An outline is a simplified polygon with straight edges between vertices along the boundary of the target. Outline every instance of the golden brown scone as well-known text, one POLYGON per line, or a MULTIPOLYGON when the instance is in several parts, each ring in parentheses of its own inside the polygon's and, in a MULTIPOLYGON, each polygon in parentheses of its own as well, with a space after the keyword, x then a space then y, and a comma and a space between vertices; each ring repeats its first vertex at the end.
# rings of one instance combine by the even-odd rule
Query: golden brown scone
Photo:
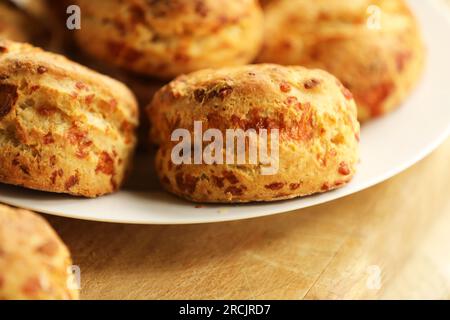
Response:
POLYGON ((80 6, 82 14, 82 29, 76 32, 76 38, 81 48, 93 56, 137 73, 164 78, 170 78, 185 73, 205 68, 241 65, 252 61, 258 53, 262 41, 263 21, 261 8, 256 0, 229 0, 225 2, 213 0, 176 0, 162 1, 128 0, 93 1, 89 0, 75 0, 74 3, 80 6))
POLYGON ((69 56, 73 60, 89 68, 98 72, 109 76, 125 84, 134 94, 140 106, 144 109, 150 103, 155 93, 166 84, 169 82, 167 81, 163 81, 159 79, 133 73, 92 58, 92 57, 86 55, 77 48, 68 48, 64 53, 65 56, 69 56))
POLYGON ((31 42, 33 30, 30 26, 30 20, 28 16, 22 12, 14 5, 10 1, 4 0, 0 0, 0 38, 4 38, 17 41, 24 42, 31 42))
POLYGON ((358 106, 358 116, 361 121, 382 115, 396 108, 407 96, 420 77, 424 62, 424 47, 416 20, 403 0, 356 0, 352 1, 330 0, 271 0, 265 7, 265 43, 258 59, 259 62, 269 62, 290 65, 295 64, 324 69, 338 77, 346 87, 352 91, 358 106))
POLYGON ((121 185, 130 162, 135 144, 135 128, 138 122, 138 113, 136 100, 127 87, 117 81, 94 72, 63 57, 40 50, 29 45, 6 41, 0 41, 0 164, 0 182, 46 191, 90 197, 98 196, 116 191, 121 185))
MULTIPOLYGON (((96 71, 118 80, 126 85, 134 94, 138 102, 140 110, 144 111, 145 109, 152 100, 155 93, 168 82, 155 78, 139 75, 101 62, 83 54, 76 48, 70 48, 67 52, 73 60, 96 71)), ((149 148, 149 141, 148 137, 149 129, 149 122, 145 112, 140 112, 139 125, 137 132, 138 141, 137 146, 137 151, 147 151, 149 148)))
POLYGON ((186 76, 181 76, 164 87, 156 94, 148 110, 152 126, 152 138, 159 146, 156 159, 156 170, 164 187, 172 193, 197 202, 241 202, 282 200, 327 191, 345 185, 355 173, 358 156, 359 125, 356 113, 356 106, 351 94, 335 77, 322 70, 311 70, 301 67, 285 67, 268 64, 263 64, 213 70, 202 70, 186 76), (194 121, 202 121, 203 132, 209 129, 219 129, 225 137, 227 129, 275 129, 279 129, 279 170, 274 174, 262 175, 262 163, 241 165, 225 164, 172 164, 171 155, 177 142, 171 142, 171 135, 175 129, 185 128, 193 135, 194 121))
POLYGON ((74 287, 73 279, 70 270, 72 264, 69 251, 56 233, 44 219, 29 211, 14 209, 0 205, 0 300, 67 300, 78 299, 79 293, 74 287))

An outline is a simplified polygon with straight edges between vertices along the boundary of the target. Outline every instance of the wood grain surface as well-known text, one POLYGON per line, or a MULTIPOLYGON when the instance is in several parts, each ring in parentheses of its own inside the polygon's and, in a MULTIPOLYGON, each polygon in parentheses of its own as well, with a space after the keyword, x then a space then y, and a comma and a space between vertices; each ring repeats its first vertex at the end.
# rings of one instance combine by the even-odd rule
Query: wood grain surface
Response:
POLYGON ((181 226, 148 226, 122 225, 81 221, 46 216, 72 250, 74 261, 81 268, 82 299, 304 299, 437 298, 450 299, 450 139, 430 156, 405 172, 381 184, 359 193, 327 204, 290 213, 251 220, 216 224, 181 226))

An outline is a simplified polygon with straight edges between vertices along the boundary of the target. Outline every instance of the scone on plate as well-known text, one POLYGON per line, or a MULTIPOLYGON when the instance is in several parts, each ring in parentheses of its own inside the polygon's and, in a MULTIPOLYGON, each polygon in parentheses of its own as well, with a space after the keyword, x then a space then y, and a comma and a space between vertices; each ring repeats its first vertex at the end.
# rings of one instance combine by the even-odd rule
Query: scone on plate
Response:
POLYGON ((85 0, 76 0, 72 3, 80 6, 83 18, 81 29, 74 33, 80 48, 94 57, 132 71, 142 74, 164 78, 170 78, 185 73, 205 68, 241 65, 251 62, 257 54, 262 42, 263 22, 262 11, 257 0, 229 0, 225 1, 207 0, 172 0, 166 1, 124 0, 97 1, 85 0))
POLYGON ((311 70, 298 66, 290 67, 268 64, 262 64, 212 70, 208 69, 179 77, 157 92, 148 110, 152 128, 152 139, 159 147, 156 158, 156 170, 163 186, 172 193, 196 202, 230 202, 272 201, 286 199, 328 191, 345 185, 354 175, 358 161, 359 129, 356 106, 351 93, 333 76, 323 70, 311 70), (239 137, 245 140, 244 144, 237 142, 239 137))
POLYGON ((424 61, 424 47, 418 25, 415 18, 403 0, 357 0, 352 1, 330 0, 270 0, 265 7, 265 38, 263 48, 258 58, 258 62, 268 62, 289 65, 295 64, 324 69, 337 76, 354 95, 358 106, 358 117, 362 121, 385 114, 396 108, 407 96, 420 77, 424 61))
POLYGON ((121 186, 130 163, 135 143, 135 129, 138 123, 138 110, 135 98, 126 86, 119 82, 90 70, 61 56, 49 53, 28 45, 4 40, 0 40, 0 164, 0 182, 40 190, 89 197, 94 197, 114 192, 121 186))
POLYGON ((136 74, 100 61, 94 59, 82 53, 76 48, 71 48, 65 52, 76 61, 96 71, 118 80, 126 85, 136 97, 139 107, 142 112, 140 112, 139 125, 137 132, 138 143, 137 148, 138 151, 146 151, 149 147, 149 142, 148 138, 149 126, 148 119, 145 112, 143 112, 151 101, 155 93, 169 81, 163 81, 159 79, 136 74))
POLYGON ((69 251, 53 229, 43 218, 29 211, 16 209, 0 205, 0 300, 67 300, 78 299, 79 294, 70 268, 72 264, 69 251))

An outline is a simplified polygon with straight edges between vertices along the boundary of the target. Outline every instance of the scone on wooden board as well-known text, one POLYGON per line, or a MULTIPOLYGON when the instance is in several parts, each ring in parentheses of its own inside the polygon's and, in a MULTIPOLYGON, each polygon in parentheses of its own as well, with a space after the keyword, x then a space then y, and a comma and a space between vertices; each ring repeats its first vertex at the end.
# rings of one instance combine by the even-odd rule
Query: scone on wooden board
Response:
POLYGON ((114 192, 121 186, 130 163, 135 145, 135 129, 138 123, 138 110, 135 97, 125 85, 108 77, 99 74, 58 55, 52 54, 28 45, 4 40, 0 40, 0 164, 0 182, 22 186, 33 189, 89 197, 94 197, 114 192))
POLYGON ((271 0, 264 6, 265 16, 265 38, 263 48, 258 58, 259 62, 279 63, 285 65, 302 65, 307 67, 322 68, 337 76, 354 95, 358 106, 358 117, 362 121, 383 115, 398 107, 408 95, 421 76, 424 62, 425 51, 417 21, 403 0, 354 0, 350 1, 332 0, 271 0))
POLYGON ((70 269, 72 264, 70 254, 67 248, 56 233, 46 221, 36 214, 28 211, 7 207, 0 204, 0 300, 67 300, 78 299, 79 294, 70 269))
POLYGON ((163 78, 172 78, 178 75, 201 69, 240 65, 251 62, 256 56, 261 46, 263 27, 263 15, 257 0, 229 0, 225 2, 213 0, 177 0, 161 1, 127 0, 94 1, 88 0, 75 0, 71 2, 80 6, 83 16, 81 29, 75 31, 75 37, 81 49, 96 58, 138 73, 163 78))
MULTIPOLYGON (((355 102, 350 92, 333 76, 323 70, 311 70, 296 66, 292 67, 265 64, 219 69, 207 69, 177 78, 157 92, 148 110, 151 126, 152 139, 159 147, 156 158, 156 171, 163 186, 169 191, 177 195, 196 202, 244 202, 281 200, 323 192, 343 186, 353 177, 359 157, 359 127, 355 102), (279 130, 278 172, 272 174, 263 174, 261 162, 255 164, 205 163, 198 164, 180 163, 174 164, 173 153, 178 142, 172 140, 172 133, 181 128, 194 135, 195 121, 202 123, 204 133, 207 129, 218 129, 225 137, 227 129, 260 130, 265 129, 271 132, 275 129, 279 130)), ((226 154, 228 145, 218 153, 226 154)), ((262 147, 258 144, 258 154, 262 153, 262 147)), ((250 150, 247 143, 246 154, 250 150)))

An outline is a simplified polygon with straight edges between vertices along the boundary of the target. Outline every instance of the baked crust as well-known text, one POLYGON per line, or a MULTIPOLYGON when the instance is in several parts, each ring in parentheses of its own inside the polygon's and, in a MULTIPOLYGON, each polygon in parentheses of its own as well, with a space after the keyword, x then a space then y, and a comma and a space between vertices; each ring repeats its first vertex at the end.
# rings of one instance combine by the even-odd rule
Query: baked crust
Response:
POLYGON ((263 26, 262 10, 256 0, 230 0, 226 1, 206 0, 189 1, 181 0, 160 1, 128 0, 93 1, 89 0, 77 0, 73 2, 80 6, 83 16, 81 30, 76 31, 76 38, 81 49, 97 58, 138 73, 165 78, 172 78, 178 75, 205 68, 241 65, 252 61, 256 56, 261 46, 263 26))
POLYGON ((395 109, 408 95, 421 76, 425 55, 425 51, 418 25, 415 18, 403 0, 360 0, 356 1, 322 0, 311 1, 307 0, 271 0, 265 7, 265 38, 263 49, 258 58, 258 62, 268 62, 288 65, 297 64, 315 68, 322 68, 337 76, 354 95, 358 106, 358 117, 362 121, 383 115, 395 109))
POLYGON ((282 200, 327 191, 345 185, 355 173, 358 160, 359 123, 356 118, 356 106, 350 92, 333 76, 323 70, 311 70, 301 67, 285 67, 268 64, 209 70, 202 70, 186 76, 180 76, 157 92, 148 110, 152 127, 151 136, 159 147, 156 158, 156 171, 163 186, 170 192, 196 202, 242 202, 282 200), (240 165, 226 164, 173 164, 171 155, 176 142, 171 142, 171 134, 176 129, 187 129, 193 135, 194 121, 202 121, 204 132, 208 129, 219 129, 224 136, 227 129, 279 129, 279 171, 272 175, 262 175, 261 163, 240 165))
POLYGON ((28 45, 4 40, 0 40, 0 164, 0 182, 46 191, 89 197, 95 197, 116 191, 121 185, 131 160, 135 144, 135 129, 138 123, 138 110, 135 98, 126 86, 117 81, 92 71, 61 56, 46 52, 28 45))
POLYGON ((43 218, 29 211, 16 209, 0 205, 0 300, 67 300, 78 299, 79 293, 73 286, 72 276, 69 268, 72 264, 70 254, 67 248, 55 232, 43 218))
POLYGON ((154 94, 169 81, 163 81, 158 79, 129 72, 123 69, 99 62, 99 61, 80 53, 79 50, 72 50, 71 53, 75 52, 73 58, 78 62, 85 66, 118 80, 126 85, 134 94, 138 102, 140 112, 139 125, 137 132, 138 141, 137 146, 137 151, 147 151, 149 148, 149 141, 148 137, 149 129, 149 122, 145 112, 145 109, 152 100, 154 94))

